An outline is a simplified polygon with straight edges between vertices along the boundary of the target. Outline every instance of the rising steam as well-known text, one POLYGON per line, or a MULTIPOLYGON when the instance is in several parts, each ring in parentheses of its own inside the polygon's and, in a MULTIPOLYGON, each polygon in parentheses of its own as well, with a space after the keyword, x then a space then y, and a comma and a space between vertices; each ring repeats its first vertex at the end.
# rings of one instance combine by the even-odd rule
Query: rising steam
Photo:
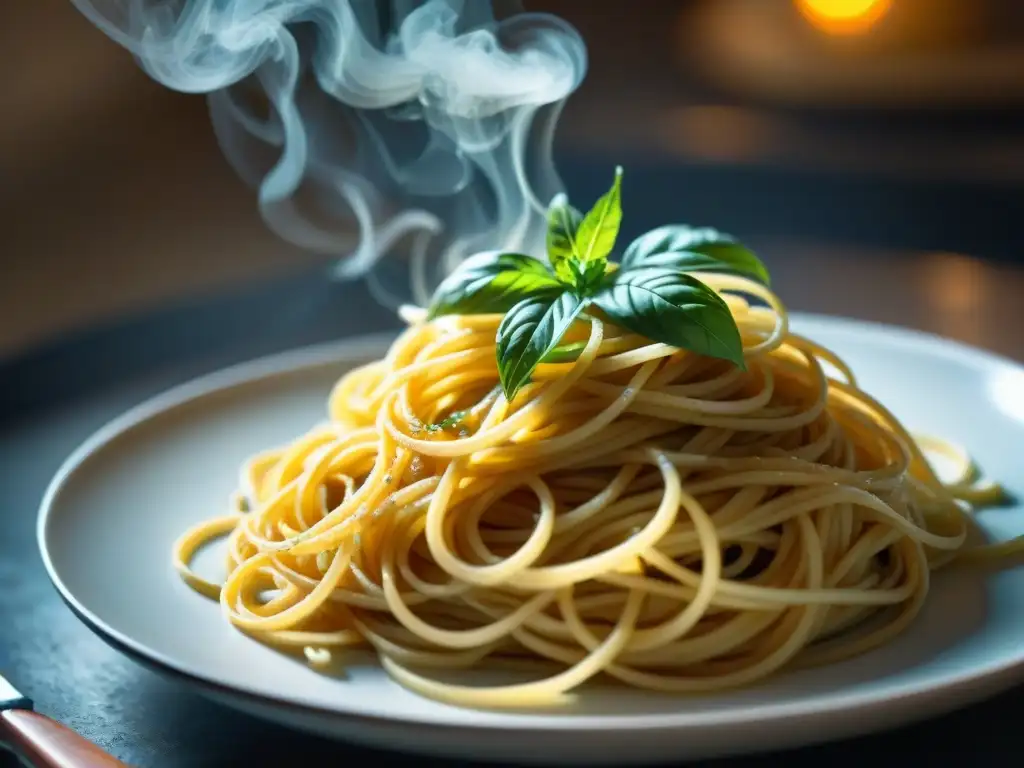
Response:
POLYGON ((552 133, 563 102, 582 80, 586 67, 585 45, 572 27, 554 16, 522 13, 497 21, 489 0, 74 0, 79 9, 114 40, 132 52, 149 75, 172 90, 207 94, 214 128, 227 159, 246 181, 257 187, 262 216, 275 233, 307 250, 338 257, 337 275, 370 278, 370 287, 383 291, 374 268, 380 258, 392 251, 410 256, 412 298, 424 303, 433 283, 468 254, 497 247, 536 252, 543 238, 543 209, 562 188, 551 158, 552 133))

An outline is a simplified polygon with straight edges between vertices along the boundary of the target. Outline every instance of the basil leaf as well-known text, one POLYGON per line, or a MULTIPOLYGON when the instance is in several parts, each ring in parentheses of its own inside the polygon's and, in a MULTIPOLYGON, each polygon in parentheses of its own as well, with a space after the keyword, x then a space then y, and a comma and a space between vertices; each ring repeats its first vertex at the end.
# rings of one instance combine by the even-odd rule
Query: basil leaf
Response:
POLYGON ((565 292, 557 296, 535 296, 524 299, 507 312, 497 331, 497 360, 499 375, 507 400, 511 402, 520 388, 529 381, 531 375, 538 364, 559 342, 580 312, 587 305, 587 300, 570 292, 565 292))
POLYGON ((765 266, 755 254, 731 236, 710 228, 696 228, 683 225, 670 225, 657 228, 639 237, 628 246, 622 260, 622 268, 655 267, 667 267, 686 272, 708 271, 739 274, 767 285, 771 284, 769 274, 765 266))
POLYGON ((586 346, 587 341, 578 341, 560 345, 555 347, 542 358, 541 363, 559 363, 572 362, 576 360, 586 346))
POLYGON ((726 359, 745 369, 741 337, 734 319, 723 299, 710 288, 693 276, 666 267, 651 267, 618 272, 608 286, 594 298, 594 302, 617 325, 652 340, 713 357, 726 359))
POLYGON ((594 260, 605 260, 613 249, 622 220, 621 193, 622 168, 617 166, 613 184, 610 190, 597 201, 592 208, 584 217, 578 228, 576 239, 579 260, 584 263, 594 260))
POLYGON ((583 263, 575 259, 571 259, 566 263, 571 276, 569 284, 574 289, 576 293, 583 296, 591 296, 603 285, 608 263, 602 259, 583 263))
POLYGON ((578 258, 576 238, 578 229, 583 219, 582 213, 568 203, 568 199, 563 193, 553 199, 548 209, 548 225, 546 241, 549 259, 556 275, 571 285, 572 273, 568 266, 570 261, 578 258))
POLYGON ((440 284, 434 295, 428 315, 429 319, 448 314, 504 313, 525 297, 542 292, 558 292, 563 288, 543 262, 525 255, 495 251, 479 253, 466 260, 440 284))

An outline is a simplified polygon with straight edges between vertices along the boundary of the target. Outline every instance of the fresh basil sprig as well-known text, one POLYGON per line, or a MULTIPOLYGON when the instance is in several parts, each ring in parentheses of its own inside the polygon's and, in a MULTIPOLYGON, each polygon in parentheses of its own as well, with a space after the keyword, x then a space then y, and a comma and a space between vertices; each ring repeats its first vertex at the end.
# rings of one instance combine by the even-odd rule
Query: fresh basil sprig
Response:
POLYGON ((555 297, 541 295, 523 300, 506 313, 497 331, 497 358, 500 381, 507 398, 511 401, 517 391, 527 382, 539 362, 552 351, 588 302, 585 298, 567 289, 555 297))
POLYGON ((585 294, 592 293, 598 286, 605 273, 608 255, 612 252, 622 219, 621 200, 621 188, 622 168, 617 167, 612 188, 598 200, 585 216, 570 205, 565 195, 556 196, 549 207, 547 244, 549 260, 556 274, 569 288, 585 294))
POLYGON ((547 263, 528 255, 488 251, 469 258, 437 288, 427 315, 432 318, 448 314, 504 314, 496 335, 497 369, 506 398, 511 401, 540 363, 574 361, 586 343, 575 342, 559 346, 564 334, 592 305, 622 328, 660 342, 744 366, 742 342, 737 325, 722 297, 692 274, 703 272, 737 274, 768 285, 768 270, 752 251, 730 236, 713 229, 674 225, 660 227, 636 239, 626 249, 620 265, 609 262, 622 221, 621 194, 622 168, 617 168, 612 186, 585 215, 575 209, 564 195, 557 196, 548 208, 547 263))
POLYGON ((667 267, 643 267, 620 272, 609 286, 594 297, 593 302, 617 325, 645 337, 733 362, 740 367, 744 366, 741 338, 734 319, 724 300, 708 286, 693 276, 667 267))
POLYGON ((482 314, 505 313, 525 298, 544 293, 556 295, 565 289, 543 262, 526 255, 493 251, 479 253, 467 259, 438 286, 428 313, 430 319, 447 314, 482 314))
POLYGON ((683 225, 670 225, 656 228, 634 240, 625 251, 621 265, 625 269, 640 267, 667 267, 686 272, 706 271, 739 274, 767 285, 771 282, 767 269, 754 253, 734 238, 711 228, 696 228, 683 225))

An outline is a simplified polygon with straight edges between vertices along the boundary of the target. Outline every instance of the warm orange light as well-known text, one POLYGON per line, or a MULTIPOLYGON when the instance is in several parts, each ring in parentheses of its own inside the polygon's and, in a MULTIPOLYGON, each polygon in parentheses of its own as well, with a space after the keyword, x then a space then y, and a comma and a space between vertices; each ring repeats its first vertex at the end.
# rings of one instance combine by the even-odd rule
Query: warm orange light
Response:
POLYGON ((934 330, 944 335, 977 344, 984 342, 986 315, 981 309, 991 300, 992 289, 990 272, 985 269, 982 262, 964 255, 951 253, 930 253, 922 257, 922 289, 935 325, 934 330))
POLYGON ((860 34, 865 32, 887 14, 892 5, 892 0, 795 0, 796 5, 801 14, 816 27, 829 34, 860 34))

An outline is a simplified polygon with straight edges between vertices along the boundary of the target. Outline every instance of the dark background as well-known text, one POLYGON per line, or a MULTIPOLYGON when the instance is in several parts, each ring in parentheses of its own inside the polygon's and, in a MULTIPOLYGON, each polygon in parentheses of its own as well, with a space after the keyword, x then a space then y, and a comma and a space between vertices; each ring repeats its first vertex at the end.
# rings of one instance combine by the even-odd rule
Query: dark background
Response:
MULTIPOLYGON (((1019 237, 1024 179, 1024 3, 965 0, 895 0, 883 18, 861 34, 835 34, 811 24, 797 7, 805 0, 666 0, 570 2, 536 1, 526 7, 557 12, 578 26, 588 44, 591 62, 588 78, 569 103, 558 136, 562 170, 571 191, 584 197, 597 193, 615 161, 629 169, 627 228, 636 229, 678 219, 716 225, 753 241, 778 271, 790 263, 813 269, 830 253, 846 261, 893 262, 936 253, 1004 263, 1022 261, 1019 237)), ((0 13, 0 256, 0 356, 8 356, 87 325, 173 301, 309 268, 315 260, 275 239, 259 221, 253 193, 234 176, 216 146, 202 97, 172 93, 146 78, 127 54, 90 25, 67 0, 4 3, 0 13)), ((808 296, 778 284, 792 306, 864 315, 864 297, 808 296)), ((931 263, 936 286, 973 270, 966 262, 940 258, 931 263)))
MULTIPOLYGON (((47 712, 140 766, 279 765, 300 753, 308 760, 380 760, 381 756, 288 733, 216 707, 127 662, 88 633, 59 602, 42 573, 31 532, 42 488, 65 455, 91 430, 146 395, 210 369, 268 352, 394 324, 358 284, 338 286, 324 279, 325 263, 278 241, 260 222, 253 196, 219 155, 203 98, 173 93, 146 79, 126 54, 96 30, 65 0, 7 1, 0 8, 0 457, 6 481, 0 516, 0 668, 47 712)), ((526 3, 529 9, 554 11, 578 26, 589 46, 591 73, 566 110, 558 138, 560 167, 572 194, 591 199, 604 189, 611 165, 623 163, 629 173, 628 233, 679 220, 719 226, 752 243, 770 265, 776 287, 791 308, 886 321, 941 333, 1024 360, 1024 262, 1019 231, 1024 218, 1024 3, 968 0, 895 0, 873 26, 840 28, 805 14, 809 0, 563 0, 526 3)), ((847 756, 876 761, 907 753, 931 764, 961 764, 1008 751, 1023 695, 1015 691, 984 707, 894 734, 785 756, 800 766, 847 756)), ((771 757, 731 765, 769 765, 771 757)))

